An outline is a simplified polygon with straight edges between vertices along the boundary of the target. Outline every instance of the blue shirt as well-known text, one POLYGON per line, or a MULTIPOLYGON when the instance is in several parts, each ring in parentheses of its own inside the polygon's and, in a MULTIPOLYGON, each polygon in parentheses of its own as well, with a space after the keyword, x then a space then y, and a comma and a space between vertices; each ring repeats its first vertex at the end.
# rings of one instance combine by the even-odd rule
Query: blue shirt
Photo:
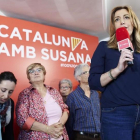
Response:
POLYGON ((85 93, 79 85, 76 90, 69 94, 67 98, 66 103, 68 106, 70 113, 68 120, 66 124, 67 131, 70 138, 70 140, 73 134, 73 130, 75 131, 92 132, 100 132, 100 108, 99 97, 97 91, 91 90, 90 98, 88 98, 85 94, 85 93))
POLYGON ((112 69, 117 67, 121 53, 118 50, 109 48, 107 46, 107 42, 105 41, 101 42, 100 42, 93 56, 91 61, 91 65, 89 79, 89 84, 90 88, 94 90, 98 90, 102 91, 101 103, 101 107, 106 108, 110 107, 114 107, 121 106, 139 104, 140 106, 140 53, 138 53, 134 52, 133 56, 134 58, 133 62, 135 63, 131 66, 129 66, 120 74, 118 76, 115 80, 112 81, 104 87, 101 86, 100 80, 100 76, 105 73, 112 69))

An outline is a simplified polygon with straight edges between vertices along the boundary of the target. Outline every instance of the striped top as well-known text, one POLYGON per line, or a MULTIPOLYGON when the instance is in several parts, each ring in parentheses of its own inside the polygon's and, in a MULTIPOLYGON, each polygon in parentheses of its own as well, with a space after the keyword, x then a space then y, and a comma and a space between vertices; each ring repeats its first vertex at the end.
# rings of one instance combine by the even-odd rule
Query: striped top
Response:
POLYGON ((100 132, 100 105, 98 93, 97 91, 91 90, 91 94, 89 98, 85 95, 85 93, 79 85, 76 90, 69 94, 67 98, 66 103, 68 106, 70 113, 69 119, 68 120, 66 124, 67 131, 70 138, 70 140, 73 134, 73 130, 76 131, 81 131, 90 133, 95 132, 100 132))

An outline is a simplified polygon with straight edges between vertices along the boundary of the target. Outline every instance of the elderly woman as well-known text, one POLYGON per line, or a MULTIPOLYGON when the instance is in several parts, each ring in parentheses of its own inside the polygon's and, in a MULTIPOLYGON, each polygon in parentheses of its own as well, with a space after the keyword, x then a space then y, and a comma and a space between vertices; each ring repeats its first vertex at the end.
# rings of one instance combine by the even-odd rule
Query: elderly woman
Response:
POLYGON ((89 70, 90 68, 88 64, 80 64, 74 68, 74 75, 75 79, 79 82, 79 84, 75 90, 69 94, 67 98, 66 103, 68 105, 70 113, 69 118, 66 125, 68 134, 69 134, 69 139, 72 140, 100 140, 100 106, 98 92, 89 88, 88 80, 89 74, 89 70))
POLYGON ((68 108, 66 104, 65 105, 60 94, 57 90, 51 87, 44 84, 45 77, 46 73, 44 66, 39 63, 33 63, 27 67, 27 71, 26 71, 28 79, 31 84, 31 86, 23 90, 19 95, 18 101, 17 102, 16 109, 17 123, 21 129, 18 140, 64 140, 69 140, 66 130, 64 126, 64 125, 68 118, 68 108))
POLYGON ((59 90, 64 102, 66 101, 67 97, 72 91, 72 84, 71 80, 67 79, 62 79, 59 83, 59 90))
POLYGON ((17 81, 17 80, 14 75, 13 73, 9 72, 2 72, 0 75, 0 131, 2 129, 2 131, 1 131, 0 132, 0 136, 0 140, 14 140, 13 125, 14 108, 14 103, 12 99, 10 99, 10 97, 12 94, 15 88, 17 81), (1 133, 2 132, 2 134, 1 133))

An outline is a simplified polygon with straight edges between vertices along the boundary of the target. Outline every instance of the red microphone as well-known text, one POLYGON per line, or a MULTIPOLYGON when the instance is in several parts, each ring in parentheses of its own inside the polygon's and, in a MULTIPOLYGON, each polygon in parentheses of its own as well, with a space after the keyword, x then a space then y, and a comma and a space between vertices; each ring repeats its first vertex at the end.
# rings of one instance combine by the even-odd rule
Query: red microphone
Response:
MULTIPOLYGON (((131 43, 129 34, 125 27, 120 27, 122 28, 118 28, 116 31, 116 38, 118 42, 117 41, 119 51, 123 50, 124 49, 128 49, 132 52, 134 52, 134 49, 132 43, 131 43)), ((133 62, 132 61, 128 61, 128 64, 133 64, 133 62)))

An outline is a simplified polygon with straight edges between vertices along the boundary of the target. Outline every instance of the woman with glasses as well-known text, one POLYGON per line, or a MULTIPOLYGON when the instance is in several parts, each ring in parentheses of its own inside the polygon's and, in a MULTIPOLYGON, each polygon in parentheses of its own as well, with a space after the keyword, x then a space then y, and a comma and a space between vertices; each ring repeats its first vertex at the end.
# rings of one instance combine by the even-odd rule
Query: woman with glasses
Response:
POLYGON ((27 67, 26 74, 27 72, 27 78, 28 78, 31 85, 31 86, 23 90, 19 95, 17 103, 16 108, 17 123, 21 129, 18 140, 69 140, 66 130, 64 126, 64 125, 68 118, 68 108, 66 104, 65 105, 60 94, 57 90, 51 87, 44 84, 46 72, 44 66, 39 63, 33 63, 27 67))
POLYGON ((64 102, 66 101, 67 97, 72 91, 72 84, 71 80, 67 79, 62 79, 59 83, 59 90, 64 102))
POLYGON ((15 88, 17 81, 17 80, 12 72, 5 71, 7 72, 2 72, 0 75, 0 131, 1 129, 0 134, 0 140, 14 140, 13 125, 14 109, 14 103, 12 99, 10 97, 12 94, 15 88))

